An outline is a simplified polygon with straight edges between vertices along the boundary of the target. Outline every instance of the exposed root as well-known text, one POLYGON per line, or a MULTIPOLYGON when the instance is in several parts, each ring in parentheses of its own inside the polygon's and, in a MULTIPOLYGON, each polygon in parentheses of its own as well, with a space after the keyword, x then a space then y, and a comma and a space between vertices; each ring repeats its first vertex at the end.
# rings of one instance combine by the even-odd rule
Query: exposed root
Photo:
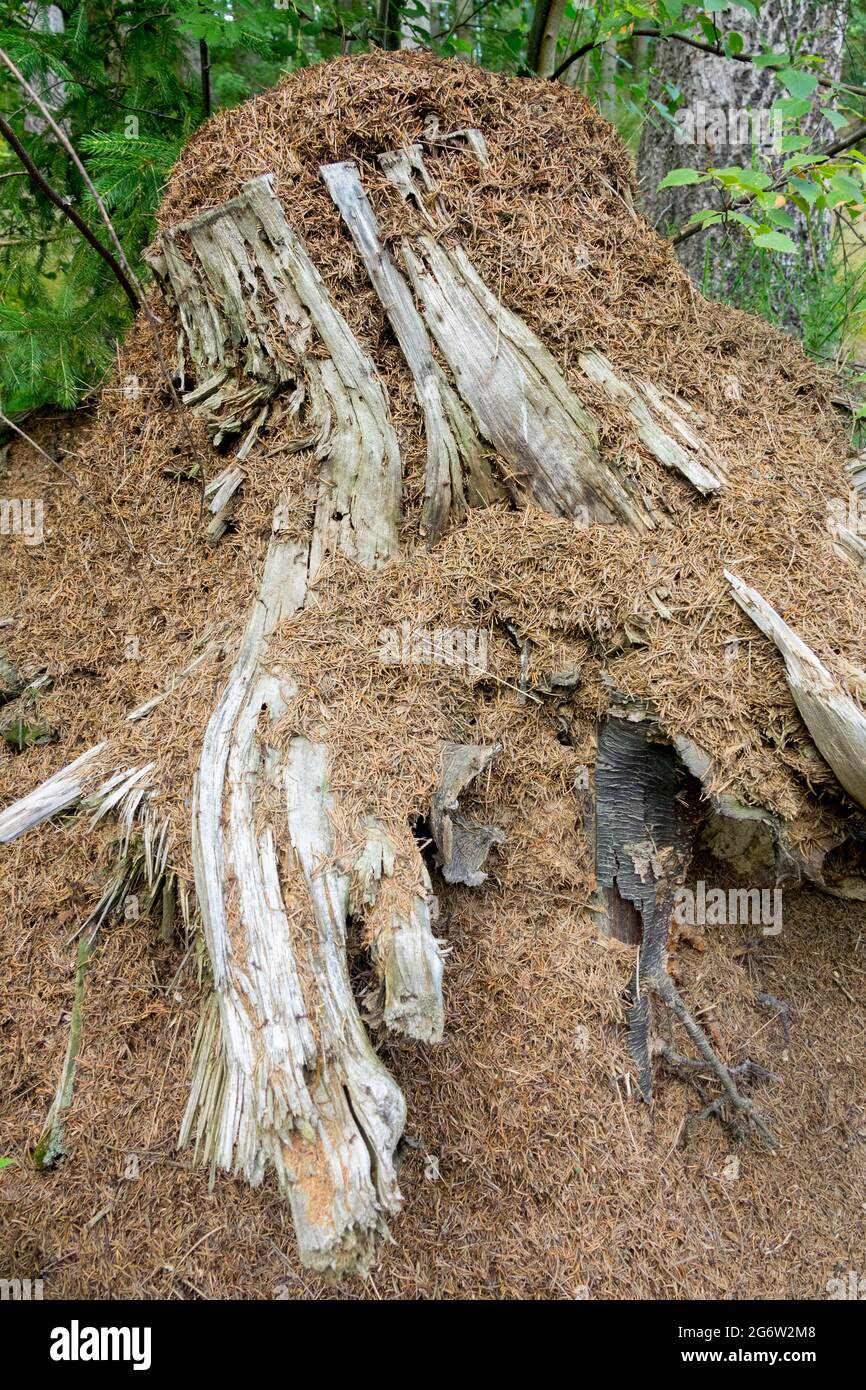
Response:
POLYGON ((775 1074, 748 1059, 732 1070, 721 1059, 705 1033, 686 1006, 666 969, 644 972, 639 963, 631 993, 635 1001, 631 1013, 630 1047, 637 1065, 641 1095, 646 1102, 652 1100, 652 1065, 649 1041, 649 993, 659 999, 677 1018, 700 1054, 701 1060, 681 1056, 665 1044, 658 1050, 670 1067, 691 1073, 710 1070, 722 1085, 725 1094, 705 1110, 704 1115, 719 1113, 723 1103, 727 1103, 755 1128, 769 1148, 774 1149, 777 1143, 766 1121, 751 1099, 741 1093, 736 1083, 753 1079, 780 1080, 775 1074))

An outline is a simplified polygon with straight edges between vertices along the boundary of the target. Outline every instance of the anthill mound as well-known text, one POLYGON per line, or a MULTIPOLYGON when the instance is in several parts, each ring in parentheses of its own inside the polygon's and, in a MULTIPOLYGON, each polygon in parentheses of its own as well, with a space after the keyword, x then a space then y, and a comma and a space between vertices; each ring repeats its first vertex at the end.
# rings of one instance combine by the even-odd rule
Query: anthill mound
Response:
MULTIPOLYGON (((377 1037, 410 1107, 400 1178, 408 1204, 372 1291, 395 1296, 816 1296, 862 1240, 862 1075, 836 1027, 838 1007, 863 1008, 859 909, 794 892, 782 940, 711 928, 707 952, 680 952, 681 988, 731 1063, 747 1051, 783 1078, 761 1098, 783 1140, 777 1157, 750 1148, 737 1170, 724 1130, 686 1125, 694 1099, 671 1079, 652 1112, 634 1105, 621 1024, 633 949, 599 937, 588 912, 594 885, 591 818, 575 787, 594 768, 596 724, 612 691, 652 707, 666 735, 692 739, 713 761, 712 789, 796 823, 803 842, 821 842, 853 813, 836 780, 812 749, 775 652, 729 598, 725 567, 758 589, 826 663, 862 661, 866 592, 858 571, 840 560, 826 527, 828 500, 845 496, 845 442, 826 377, 789 338, 746 315, 703 301, 636 208, 633 167, 615 133, 578 94, 416 54, 374 55, 303 70, 243 108, 217 116, 192 140, 170 182, 158 221, 164 230, 238 195, 247 181, 266 173, 336 306, 384 382, 402 463, 401 558, 375 572, 335 555, 315 579, 315 601, 277 628, 269 660, 298 679, 275 738, 285 746, 301 731, 326 747, 343 838, 367 814, 396 826, 427 815, 443 741, 494 744, 502 751, 471 795, 472 813, 505 829, 482 889, 444 888, 439 929, 448 942, 445 1041, 427 1048, 377 1037), (355 161, 387 245, 396 247, 416 218, 381 171, 378 154, 426 139, 424 160, 444 213, 435 235, 446 249, 460 244, 495 297, 545 343, 565 381, 599 421, 600 448, 666 523, 641 536, 505 503, 472 510, 430 550, 417 546, 426 466, 425 424, 402 353, 320 175, 321 164, 355 161), (637 438, 627 411, 586 380, 577 359, 590 349, 684 402, 727 469, 726 487, 708 499, 662 467, 637 438), (488 638, 483 672, 376 661, 383 636, 407 623, 426 630, 482 629, 488 638), (428 134, 480 129, 490 162, 484 165, 428 134), (803 1032, 786 1035, 760 996, 790 999, 803 1032), (581 680, 553 709, 540 693, 564 669, 581 680)), ((4 651, 28 678, 46 670, 52 684, 27 697, 56 740, 1 757, 5 801, 21 796, 103 737, 112 739, 111 767, 153 764, 148 803, 170 837, 169 857, 185 902, 195 902, 189 842, 190 791, 204 736, 254 602, 275 508, 282 505, 297 538, 313 527, 320 460, 304 443, 304 415, 274 415, 255 440, 229 531, 215 548, 205 544, 193 452, 215 473, 232 459, 233 439, 216 461, 201 422, 174 409, 145 323, 133 327, 89 434, 61 458, 76 487, 19 448, 4 488, 45 499, 45 544, 2 546, 4 651), (127 712, 168 691, 147 717, 126 723, 127 712)), ((48 1175, 26 1167, 62 1064, 74 947, 66 943, 100 896, 109 861, 82 817, 33 831, 2 855, 12 926, 4 945, 8 1006, 2 1037, 16 1068, 4 1130, 24 1166, 7 1174, 6 1250, 52 1276, 56 1293, 315 1295, 321 1287, 297 1266, 282 1198, 219 1178, 215 1189, 174 1150, 202 984, 193 907, 182 947, 161 940, 149 917, 108 919, 97 951, 66 1163, 48 1175)), ((155 290, 165 360, 175 361, 176 321, 155 290)), ((369 969, 359 926, 351 945, 359 991, 369 969)))

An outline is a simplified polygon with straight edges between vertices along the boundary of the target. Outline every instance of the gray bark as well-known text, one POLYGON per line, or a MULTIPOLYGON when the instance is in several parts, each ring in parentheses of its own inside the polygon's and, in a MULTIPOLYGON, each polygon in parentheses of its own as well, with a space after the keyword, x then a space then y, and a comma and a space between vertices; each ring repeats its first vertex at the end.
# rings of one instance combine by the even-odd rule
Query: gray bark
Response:
MULTIPOLYGON (((732 165, 749 166, 754 155, 773 155, 772 103, 787 95, 768 69, 700 53, 672 39, 656 43, 654 62, 656 91, 666 82, 683 91, 676 131, 661 118, 644 126, 638 164, 648 218, 664 233, 680 229, 694 212, 710 205, 713 197, 705 186, 696 185, 658 190, 658 184, 673 167, 707 168, 732 165)), ((797 37, 815 31, 805 46, 825 59, 821 71, 832 78, 840 75, 845 29, 845 8, 836 0, 826 5, 817 0, 767 0, 757 21, 740 9, 725 15, 725 27, 743 34, 746 53, 759 51, 763 42, 777 51, 786 51, 797 37)), ((705 263, 713 266, 710 288, 721 295, 730 286, 739 234, 717 227, 684 241, 676 250, 680 260, 697 284, 703 281, 705 263)), ((803 130, 830 138, 832 130, 820 113, 816 97, 813 112, 804 122, 803 130)), ((806 244, 805 223, 794 235, 806 244)))

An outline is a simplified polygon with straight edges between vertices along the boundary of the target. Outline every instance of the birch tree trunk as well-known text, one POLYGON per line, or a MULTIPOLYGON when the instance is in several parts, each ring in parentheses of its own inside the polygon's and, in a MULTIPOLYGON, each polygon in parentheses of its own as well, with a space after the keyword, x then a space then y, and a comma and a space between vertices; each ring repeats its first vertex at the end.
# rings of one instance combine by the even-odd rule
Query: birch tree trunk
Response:
POLYGON ((605 43, 602 53, 598 102, 600 110, 609 120, 613 119, 616 103, 616 72, 618 60, 618 52, 616 39, 610 39, 605 43))
POLYGON ((473 57, 472 49, 475 39, 475 31, 472 18, 477 7, 473 0, 454 0, 454 31, 457 38, 469 46, 466 50, 457 53, 456 57, 460 61, 472 62, 473 57))
MULTIPOLYGON (((32 27, 36 31, 48 34, 62 34, 65 29, 64 14, 60 7, 54 4, 31 3, 27 6, 32 27)), ((51 111, 56 112, 65 104, 67 97, 66 83, 52 71, 45 76, 34 78, 35 87, 44 103, 51 111)), ((26 131, 53 139, 48 124, 42 116, 31 112, 25 116, 24 127, 26 131)))
POLYGON ((412 49, 428 46, 433 28, 432 0, 414 0, 414 7, 422 12, 407 15, 404 11, 401 18, 401 34, 400 47, 404 49, 412 49))
MULTIPOLYGON (((701 168, 751 165, 753 156, 773 155, 774 133, 770 114, 773 102, 787 95, 768 69, 707 55, 671 39, 656 43, 653 63, 656 75, 651 90, 670 84, 683 93, 676 130, 662 119, 644 126, 639 155, 640 178, 648 217, 662 233, 681 228, 695 212, 710 204, 707 188, 697 185, 658 190, 658 184, 673 167, 701 168)), ((822 55, 822 72, 831 77, 839 77, 845 37, 846 12, 841 3, 822 4, 817 0, 767 0, 756 20, 738 8, 730 25, 743 35, 745 52, 759 52, 763 45, 784 53, 799 38, 805 36, 806 50, 822 55)), ((682 243, 676 252, 696 284, 702 283, 705 264, 712 264, 715 292, 730 288, 739 243, 731 230, 715 227, 682 243)), ((832 133, 815 100, 813 113, 803 122, 805 131, 832 133)), ((802 222, 793 237, 807 245, 806 225, 802 222)))

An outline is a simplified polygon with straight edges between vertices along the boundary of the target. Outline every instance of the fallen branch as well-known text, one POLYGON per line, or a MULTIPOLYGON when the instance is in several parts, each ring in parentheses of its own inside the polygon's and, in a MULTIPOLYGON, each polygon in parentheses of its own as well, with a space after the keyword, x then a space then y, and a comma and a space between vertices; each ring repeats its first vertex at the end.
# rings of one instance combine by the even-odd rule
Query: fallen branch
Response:
POLYGON ((41 1170, 51 1169, 66 1156, 65 1135, 65 1115, 72 1103, 83 1029, 86 977, 95 942, 96 932, 92 931, 80 940, 77 951, 73 1000, 70 1017, 68 1042, 57 1090, 33 1156, 34 1167, 41 1170))

